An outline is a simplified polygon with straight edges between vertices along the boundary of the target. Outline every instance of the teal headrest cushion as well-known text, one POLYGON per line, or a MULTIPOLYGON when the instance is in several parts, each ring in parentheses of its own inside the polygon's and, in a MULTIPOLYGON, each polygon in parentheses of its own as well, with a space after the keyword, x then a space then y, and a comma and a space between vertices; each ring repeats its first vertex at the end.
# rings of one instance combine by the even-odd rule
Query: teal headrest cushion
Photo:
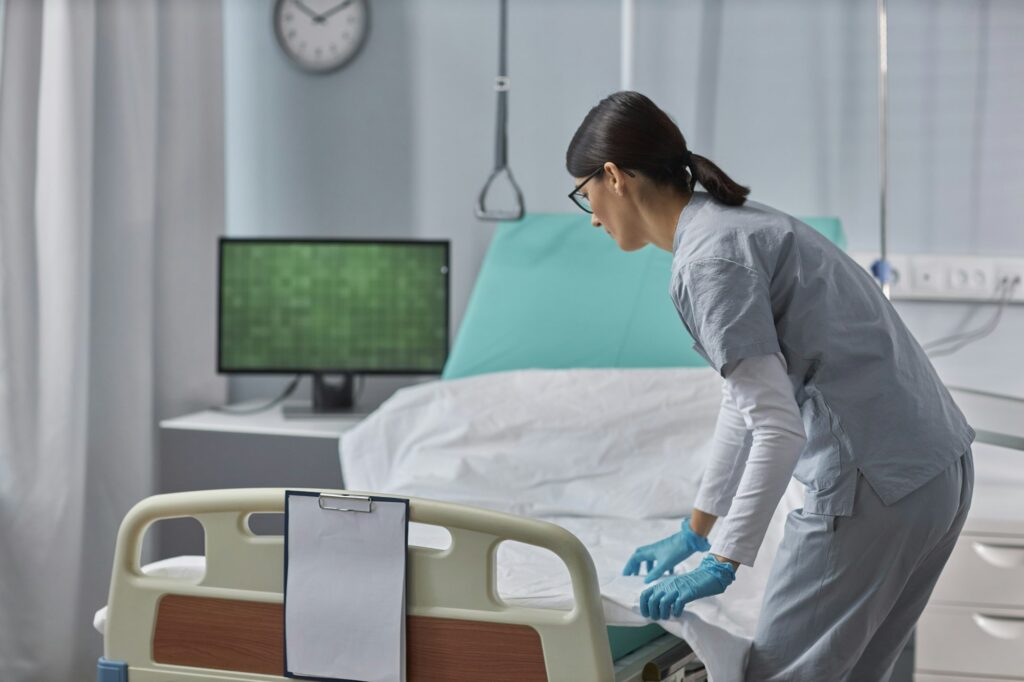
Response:
MULTIPOLYGON (((589 225, 589 216, 582 214, 531 214, 519 222, 500 224, 483 262, 458 333, 442 376, 449 379, 507 370, 531 368, 664 367, 704 366, 705 362, 691 347, 692 341, 679 319, 669 296, 671 254, 651 246, 634 253, 621 253, 613 239, 589 225)), ((804 219, 843 248, 845 241, 838 218, 804 219)))

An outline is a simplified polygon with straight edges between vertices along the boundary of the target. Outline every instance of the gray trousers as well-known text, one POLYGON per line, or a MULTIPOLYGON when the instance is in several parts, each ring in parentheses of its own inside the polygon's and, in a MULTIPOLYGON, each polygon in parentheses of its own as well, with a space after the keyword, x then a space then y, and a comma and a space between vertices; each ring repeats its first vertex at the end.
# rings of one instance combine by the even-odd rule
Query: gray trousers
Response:
POLYGON ((853 516, 845 517, 806 513, 799 508, 788 515, 782 542, 770 572, 764 603, 747 666, 747 681, 824 682, 834 680, 876 682, 888 681, 897 658, 905 646, 962 529, 971 502, 974 474, 971 450, 930 481, 892 505, 886 506, 863 477, 858 477, 853 516))

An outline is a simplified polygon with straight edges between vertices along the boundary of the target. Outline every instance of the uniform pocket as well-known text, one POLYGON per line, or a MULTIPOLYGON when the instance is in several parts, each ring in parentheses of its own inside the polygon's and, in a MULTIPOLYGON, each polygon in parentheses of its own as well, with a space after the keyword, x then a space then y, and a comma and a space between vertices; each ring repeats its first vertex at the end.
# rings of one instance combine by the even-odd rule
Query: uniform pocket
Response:
POLYGON ((825 491, 837 483, 842 473, 842 454, 837 440, 832 433, 831 424, 831 413, 819 390, 811 384, 805 387, 806 399, 799 405, 807 440, 804 451, 795 468, 794 477, 806 486, 809 491, 825 491))
POLYGON ((803 516, 806 524, 818 531, 830 534, 834 533, 838 528, 840 516, 828 513, 823 513, 801 510, 803 516))

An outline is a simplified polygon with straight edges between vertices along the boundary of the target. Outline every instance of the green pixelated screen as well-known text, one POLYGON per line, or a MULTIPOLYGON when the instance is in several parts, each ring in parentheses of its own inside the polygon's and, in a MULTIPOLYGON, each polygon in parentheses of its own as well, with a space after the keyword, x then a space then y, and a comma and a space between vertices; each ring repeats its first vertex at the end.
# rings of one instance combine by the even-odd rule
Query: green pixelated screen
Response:
POLYGON ((448 244, 443 242, 290 242, 223 240, 221 246, 219 346, 219 371, 310 372, 318 371, 441 372, 448 353, 448 244))

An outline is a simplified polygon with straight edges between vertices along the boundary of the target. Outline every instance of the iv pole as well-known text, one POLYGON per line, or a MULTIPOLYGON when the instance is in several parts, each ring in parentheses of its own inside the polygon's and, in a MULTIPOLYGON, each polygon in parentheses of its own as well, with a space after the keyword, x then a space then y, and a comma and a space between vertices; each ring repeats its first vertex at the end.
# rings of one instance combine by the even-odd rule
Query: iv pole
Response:
POLYGON ((878 29, 879 39, 879 140, 880 162, 880 258, 872 264, 871 271, 878 281, 886 298, 891 296, 890 285, 892 277, 891 265, 887 259, 888 254, 887 213, 887 103, 888 96, 887 77, 888 68, 887 29, 887 13, 886 0, 877 0, 878 29))
POLYGON ((621 83, 620 90, 633 90, 635 16, 635 0, 622 0, 621 9, 621 34, 620 57, 620 79, 621 83))

